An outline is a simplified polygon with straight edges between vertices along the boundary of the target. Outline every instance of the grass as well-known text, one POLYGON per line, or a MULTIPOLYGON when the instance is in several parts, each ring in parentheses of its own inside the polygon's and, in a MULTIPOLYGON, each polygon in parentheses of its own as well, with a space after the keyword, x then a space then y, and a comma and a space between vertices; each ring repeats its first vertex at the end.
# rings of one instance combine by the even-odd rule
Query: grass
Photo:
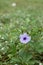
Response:
POLYGON ((40 61, 43 65, 43 0, 0 0, 0 65, 16 65, 14 64, 21 65, 36 65, 40 63, 40 61), (21 43, 19 38, 20 34, 25 33, 25 32, 29 34, 28 35, 32 36, 31 37, 31 41, 27 44, 26 45, 21 43), (16 6, 14 7, 13 8, 12 3, 16 3, 16 6))

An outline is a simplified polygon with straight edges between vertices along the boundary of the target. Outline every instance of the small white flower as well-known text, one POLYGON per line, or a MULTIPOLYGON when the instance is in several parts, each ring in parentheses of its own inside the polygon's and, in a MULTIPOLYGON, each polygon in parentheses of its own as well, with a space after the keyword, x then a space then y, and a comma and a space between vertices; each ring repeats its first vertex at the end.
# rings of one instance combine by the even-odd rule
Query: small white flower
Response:
POLYGON ((39 63, 39 65, 42 65, 42 63, 39 63))
POLYGON ((8 43, 8 41, 5 41, 5 43, 8 43))
POLYGON ((0 49, 2 50, 6 49, 4 48, 4 47, 0 49))
POLYGON ((16 3, 12 3, 13 8, 15 5, 16 7, 16 3))
POLYGON ((0 38, 3 39, 4 39, 4 37, 0 38))

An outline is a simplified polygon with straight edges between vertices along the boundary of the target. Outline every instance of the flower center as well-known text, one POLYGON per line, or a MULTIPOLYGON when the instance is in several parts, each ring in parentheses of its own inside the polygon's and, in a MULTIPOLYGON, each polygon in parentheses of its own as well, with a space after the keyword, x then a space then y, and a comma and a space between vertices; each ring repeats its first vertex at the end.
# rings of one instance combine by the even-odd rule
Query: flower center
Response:
POLYGON ((24 37, 23 40, 26 40, 26 37, 24 37))

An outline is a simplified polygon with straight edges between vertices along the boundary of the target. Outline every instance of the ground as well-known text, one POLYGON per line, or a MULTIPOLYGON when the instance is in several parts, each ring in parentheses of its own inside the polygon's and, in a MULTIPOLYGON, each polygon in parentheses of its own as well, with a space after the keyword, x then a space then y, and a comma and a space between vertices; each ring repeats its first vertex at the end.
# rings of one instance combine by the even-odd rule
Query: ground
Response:
POLYGON ((42 63, 43 65, 43 0, 0 0, 0 65, 17 65, 15 64, 20 65, 36 65, 40 63, 42 63), (29 42, 26 44, 22 44, 20 41, 20 35, 24 33, 28 33, 27 34, 32 37, 31 38, 30 42, 29 42), (17 4, 15 6, 11 5, 13 4, 17 4))

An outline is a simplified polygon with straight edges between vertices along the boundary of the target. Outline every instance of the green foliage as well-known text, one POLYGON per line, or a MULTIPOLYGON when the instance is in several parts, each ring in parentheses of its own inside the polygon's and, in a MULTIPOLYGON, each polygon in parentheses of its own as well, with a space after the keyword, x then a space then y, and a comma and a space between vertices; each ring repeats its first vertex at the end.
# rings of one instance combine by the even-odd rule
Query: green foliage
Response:
POLYGON ((42 1, 38 0, 33 1, 35 0, 20 0, 22 1, 18 0, 19 1, 15 0, 16 1, 10 0, 2 0, 4 1, 1 0, 0 3, 0 65, 37 65, 41 62, 43 65, 43 11, 42 13, 43 9, 43 6, 42 8, 43 2, 42 4, 43 1, 41 0, 42 1), (23 44, 21 43, 19 38, 20 34, 25 33, 25 32, 29 34, 31 37, 31 41, 27 44, 23 44), (14 2, 16 2, 18 6, 14 7, 13 7, 10 5, 14 2))

